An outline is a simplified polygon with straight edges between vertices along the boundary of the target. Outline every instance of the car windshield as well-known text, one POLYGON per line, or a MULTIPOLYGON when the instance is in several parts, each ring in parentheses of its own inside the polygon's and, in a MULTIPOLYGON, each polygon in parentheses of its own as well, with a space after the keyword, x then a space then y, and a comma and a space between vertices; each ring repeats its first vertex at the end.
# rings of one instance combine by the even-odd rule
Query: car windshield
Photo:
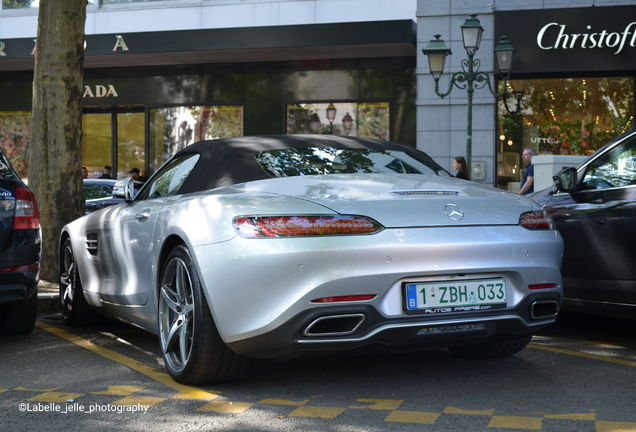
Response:
POLYGON ((306 148, 264 151, 256 154, 256 159, 264 170, 273 177, 284 177, 310 175, 339 174, 379 173, 422 174, 448 176, 450 175, 433 161, 423 157, 413 156, 401 151, 389 150, 367 149, 306 148))

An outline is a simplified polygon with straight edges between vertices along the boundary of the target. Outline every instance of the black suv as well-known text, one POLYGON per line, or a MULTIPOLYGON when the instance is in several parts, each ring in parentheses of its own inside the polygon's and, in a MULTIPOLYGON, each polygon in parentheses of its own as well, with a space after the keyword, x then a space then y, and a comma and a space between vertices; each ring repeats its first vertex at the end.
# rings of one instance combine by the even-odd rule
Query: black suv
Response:
POLYGON ((41 245, 41 232, 38 212, 35 196, 20 179, 0 148, 0 335, 16 335, 30 333, 34 326, 37 314, 37 289, 40 273, 41 245))
POLYGON ((632 319, 636 318, 636 129, 632 129, 604 146, 592 155, 577 168, 566 168, 554 176, 555 186, 535 194, 532 198, 544 207, 555 223, 563 238, 565 247, 562 268, 564 300, 562 310, 632 319))

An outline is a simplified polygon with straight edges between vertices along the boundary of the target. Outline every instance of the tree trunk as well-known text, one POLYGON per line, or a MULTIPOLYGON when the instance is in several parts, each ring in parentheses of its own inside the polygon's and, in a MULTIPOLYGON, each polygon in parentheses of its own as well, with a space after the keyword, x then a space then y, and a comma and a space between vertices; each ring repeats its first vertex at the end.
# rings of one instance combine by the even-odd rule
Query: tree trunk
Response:
POLYGON ((82 103, 85 26, 87 0, 40 0, 33 87, 31 148, 32 154, 29 169, 29 187, 37 197, 43 238, 42 250, 41 279, 55 281, 59 278, 58 252, 58 241, 61 228, 67 223, 81 216, 84 211, 84 194, 81 170, 82 162, 82 103))

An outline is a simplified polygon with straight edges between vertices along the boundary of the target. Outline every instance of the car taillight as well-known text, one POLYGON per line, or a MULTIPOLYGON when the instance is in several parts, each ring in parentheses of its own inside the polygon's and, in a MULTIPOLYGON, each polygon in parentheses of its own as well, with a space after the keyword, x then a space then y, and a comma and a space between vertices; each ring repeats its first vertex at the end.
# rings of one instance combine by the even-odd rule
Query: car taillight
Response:
POLYGON ((519 223, 524 228, 532 230, 552 230, 556 229, 554 223, 548 214, 543 210, 533 211, 524 213, 520 216, 519 223))
POLYGON ((236 217, 233 222, 236 231, 241 237, 248 238, 283 237, 306 236, 325 236, 369 234, 381 231, 384 227, 372 219, 359 216, 276 216, 266 217, 255 216, 251 217, 236 217))
POLYGON ((16 189, 16 199, 15 210, 14 229, 20 230, 21 229, 40 229, 39 215, 35 197, 32 192, 25 188, 18 186, 16 189))
POLYGON ((20 273, 29 272, 35 272, 40 270, 40 263, 31 263, 33 264, 22 265, 10 267, 1 268, 0 270, 0 274, 5 273, 13 273, 22 272, 20 273))

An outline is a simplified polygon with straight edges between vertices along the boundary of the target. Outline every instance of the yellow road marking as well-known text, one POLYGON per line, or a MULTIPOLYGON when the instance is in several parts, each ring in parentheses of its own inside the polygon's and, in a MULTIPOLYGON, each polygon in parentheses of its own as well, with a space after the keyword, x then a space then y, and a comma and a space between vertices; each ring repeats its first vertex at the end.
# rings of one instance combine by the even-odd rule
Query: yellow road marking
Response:
POLYGON ((2 393, 8 391, 8 389, 0 389, 0 393, 2 393))
POLYGON ((100 395, 111 395, 124 396, 128 396, 147 387, 144 386, 120 386, 109 386, 107 391, 96 392, 92 392, 91 394, 100 395))
POLYGON ((444 411, 445 414, 454 414, 471 415, 475 415, 492 416, 494 413, 494 409, 492 410, 464 410, 457 408, 452 407, 448 406, 444 411))
POLYGON ((73 400, 85 395, 80 393, 71 393, 59 392, 49 391, 51 392, 46 392, 28 399, 29 401, 46 402, 61 403, 65 403, 69 400, 73 400))
POLYGON ((25 391, 45 392, 49 392, 60 389, 62 387, 58 387, 49 389, 27 389, 21 386, 14 389, 14 390, 25 391))
POLYGON ((636 362, 632 361, 597 355, 593 354, 589 354, 576 351, 550 347, 534 344, 528 344, 527 347, 548 351, 564 354, 598 360, 620 364, 629 366, 636 367, 636 362))
POLYGON ((384 410, 388 410, 392 411, 397 409, 403 402, 403 400, 395 400, 373 399, 357 399, 357 402, 368 402, 373 403, 373 405, 365 406, 351 406, 348 408, 357 409, 363 409, 384 410))
POLYGON ((596 414, 592 413, 574 413, 572 414, 549 415, 545 415, 544 417, 550 419, 558 419, 579 420, 583 420, 596 421, 596 414))
POLYGON ((636 432, 636 423, 630 422, 624 422, 602 421, 596 421, 596 432, 636 432))
POLYGON ((197 409, 197 411, 214 412, 218 412, 235 414, 239 414, 250 408, 254 404, 250 403, 235 402, 225 401, 213 401, 197 409))
POLYGON ((110 403, 110 405, 119 406, 128 406, 141 405, 145 406, 150 407, 154 406, 166 400, 166 398, 150 397, 144 397, 130 396, 118 400, 114 402, 110 403))
POLYGON ((543 418, 528 417, 500 416, 493 416, 488 426, 488 427, 499 428, 522 429, 541 430, 543 418))
POLYGON ((36 326, 42 329, 67 340, 79 346, 111 360, 121 364, 173 389, 183 393, 183 398, 190 398, 207 400, 217 398, 218 394, 203 391, 197 388, 181 384, 174 381, 170 376, 157 371, 135 360, 111 350, 100 346, 78 336, 74 335, 56 327, 44 323, 40 321, 36 321, 36 326))
POLYGON ((308 400, 298 401, 293 401, 274 399, 264 399, 259 402, 259 404, 285 405, 288 406, 300 406, 304 405, 309 402, 309 398, 308 400))
POLYGON ((193 388, 184 389, 180 391, 181 392, 176 394, 171 398, 176 399, 185 399, 206 400, 210 401, 218 398, 221 392, 210 392, 196 388, 192 387, 193 388))
POLYGON ((320 407, 312 406, 300 406, 289 414, 290 417, 306 417, 317 418, 332 419, 336 417, 340 414, 346 410, 343 408, 320 407))
POLYGON ((441 415, 440 413, 417 412, 415 411, 400 411, 396 410, 391 413, 385 420, 385 422, 417 423, 422 424, 434 424, 441 415))

